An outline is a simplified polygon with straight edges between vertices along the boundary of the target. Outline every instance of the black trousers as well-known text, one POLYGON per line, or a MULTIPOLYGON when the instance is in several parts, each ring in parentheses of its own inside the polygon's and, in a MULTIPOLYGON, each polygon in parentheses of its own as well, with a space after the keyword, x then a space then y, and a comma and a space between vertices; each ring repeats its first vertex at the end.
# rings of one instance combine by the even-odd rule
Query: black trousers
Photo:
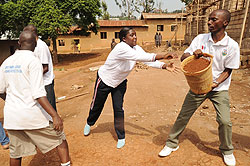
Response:
POLYGON ((114 113, 114 125, 116 133, 117 133, 118 139, 124 139, 125 137, 124 122, 124 112, 123 107, 124 95, 126 91, 127 85, 127 79, 125 80, 115 88, 106 85, 97 74, 97 77, 95 85, 94 94, 90 109, 89 115, 87 119, 87 124, 91 126, 95 124, 95 123, 98 119, 102 111, 107 98, 109 93, 111 93, 114 113))
POLYGON ((54 79, 51 84, 45 86, 45 89, 47 93, 47 95, 46 95, 49 102, 55 110, 56 111, 57 111, 56 104, 55 94, 54 89, 54 79))

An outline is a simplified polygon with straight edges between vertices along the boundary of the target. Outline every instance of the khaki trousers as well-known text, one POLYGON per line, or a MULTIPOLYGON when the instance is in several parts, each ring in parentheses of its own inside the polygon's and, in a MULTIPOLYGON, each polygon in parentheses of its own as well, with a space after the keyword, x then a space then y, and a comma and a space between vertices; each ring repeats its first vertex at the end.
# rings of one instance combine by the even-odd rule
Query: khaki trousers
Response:
POLYGON ((171 148, 175 148, 177 147, 179 142, 178 138, 180 135, 184 130, 188 122, 192 116, 193 114, 202 103, 208 98, 212 102, 214 107, 216 111, 217 116, 216 121, 218 122, 219 126, 218 128, 220 144, 219 148, 223 154, 227 155, 233 153, 232 136, 232 123, 230 119, 230 111, 229 98, 228 91, 212 91, 204 95, 199 95, 192 93, 194 92, 189 91, 185 99, 180 112, 170 132, 169 136, 167 140, 166 145, 171 148))

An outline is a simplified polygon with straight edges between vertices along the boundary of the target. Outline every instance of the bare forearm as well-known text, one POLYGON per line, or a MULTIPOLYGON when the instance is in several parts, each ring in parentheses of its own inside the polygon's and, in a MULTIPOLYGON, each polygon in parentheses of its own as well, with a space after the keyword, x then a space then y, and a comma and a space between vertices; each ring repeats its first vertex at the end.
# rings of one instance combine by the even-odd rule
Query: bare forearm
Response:
POLYGON ((155 60, 168 59, 173 59, 174 55, 173 53, 157 53, 156 58, 155 56, 155 60))
POLYGON ((47 99, 47 97, 43 96, 45 97, 41 97, 37 99, 38 102, 51 117, 52 117, 53 121, 53 125, 55 130, 58 131, 62 131, 63 129, 63 123, 60 117, 57 113, 53 108, 47 99))
POLYGON ((156 58, 155 56, 155 60, 159 60, 164 59, 165 54, 163 53, 157 53, 156 58))
POLYGON ((219 86, 219 84, 220 84, 226 80, 230 75, 232 71, 232 69, 230 69, 226 68, 216 80, 215 79, 212 85, 212 88, 215 88, 219 86))
POLYGON ((56 112, 47 99, 47 97, 45 96, 43 97, 41 97, 37 99, 38 102, 43 108, 52 118, 56 116, 58 116, 57 112, 56 112))
POLYGON ((219 84, 225 81, 230 75, 232 71, 232 69, 230 69, 226 68, 216 80, 219 84))

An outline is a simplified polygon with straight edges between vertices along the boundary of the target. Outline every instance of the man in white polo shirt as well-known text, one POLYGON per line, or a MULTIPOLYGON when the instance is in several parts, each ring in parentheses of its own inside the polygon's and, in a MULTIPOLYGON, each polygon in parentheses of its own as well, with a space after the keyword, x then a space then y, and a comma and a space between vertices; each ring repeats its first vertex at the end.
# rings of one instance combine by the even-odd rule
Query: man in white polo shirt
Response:
POLYGON ((47 100, 46 93, 43 82, 43 69, 39 59, 34 56, 34 51, 36 44, 36 36, 30 31, 25 31, 20 34, 19 41, 20 49, 18 50, 11 56, 6 59, 1 66, 0 71, 0 97, 5 100, 4 111, 4 128, 7 129, 10 140, 10 166, 21 166, 22 157, 36 154, 36 147, 38 147, 43 154, 57 147, 62 166, 70 166, 68 146, 63 130, 63 123, 60 117, 47 100))
POLYGON ((227 165, 235 165, 236 163, 235 158, 233 154, 232 135, 232 124, 230 118, 230 112, 229 97, 228 90, 230 85, 231 79, 231 74, 233 69, 239 68, 240 60, 240 52, 238 44, 232 39, 228 36, 225 30, 230 21, 231 14, 226 10, 214 10, 209 16, 208 26, 211 33, 205 34, 201 34, 194 38, 191 44, 185 51, 182 57, 181 56, 181 61, 189 56, 194 55, 198 58, 204 54, 202 53, 208 53, 213 55, 213 61, 212 68, 213 80, 212 91, 208 92, 207 94, 201 95, 194 94, 191 90, 187 94, 181 110, 171 131, 169 135, 165 146, 158 156, 164 157, 170 155, 171 152, 175 151, 179 148, 178 143, 178 138, 185 128, 189 120, 198 107, 208 98, 213 104, 215 108, 217 115, 217 121, 219 125, 219 136, 220 144, 219 148, 222 153, 224 161, 227 165))
POLYGON ((37 45, 34 51, 36 57, 39 59, 43 66, 43 77, 45 88, 47 94, 46 95, 48 99, 48 100, 55 110, 57 111, 56 104, 55 94, 54 89, 54 80, 53 65, 50 51, 46 43, 40 39, 39 38, 37 32, 37 28, 32 24, 30 24, 23 28, 24 31, 29 30, 27 31, 32 31, 36 36, 37 41, 37 45))

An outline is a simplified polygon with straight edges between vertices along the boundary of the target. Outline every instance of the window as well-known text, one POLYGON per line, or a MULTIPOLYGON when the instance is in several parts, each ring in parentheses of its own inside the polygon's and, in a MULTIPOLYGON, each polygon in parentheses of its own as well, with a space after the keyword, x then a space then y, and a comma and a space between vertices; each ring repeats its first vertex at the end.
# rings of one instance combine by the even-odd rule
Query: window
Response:
POLYGON ((119 39, 119 32, 115 32, 115 39, 119 39))
POLYGON ((157 31, 164 31, 164 25, 157 25, 157 31))
POLYGON ((102 39, 107 39, 107 32, 100 32, 101 38, 102 39))
POLYGON ((65 46, 65 44, 64 40, 58 40, 59 46, 65 46))
POLYGON ((171 25, 171 31, 173 31, 177 30, 177 25, 171 25))

